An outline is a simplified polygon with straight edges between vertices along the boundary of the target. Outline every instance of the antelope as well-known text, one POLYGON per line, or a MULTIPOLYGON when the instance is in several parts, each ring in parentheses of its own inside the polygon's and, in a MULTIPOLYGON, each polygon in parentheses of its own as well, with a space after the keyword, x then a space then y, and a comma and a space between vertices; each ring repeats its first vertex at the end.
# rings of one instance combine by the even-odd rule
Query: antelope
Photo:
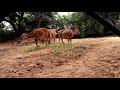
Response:
POLYGON ((50 34, 50 41, 52 42, 53 41, 55 43, 56 36, 57 34, 55 30, 49 29, 48 30, 50 34))
POLYGON ((46 43, 47 44, 45 45, 50 44, 50 39, 49 41, 50 37, 50 34, 46 28, 36 28, 38 29, 34 29, 32 32, 28 33, 24 33, 19 37, 22 39, 30 38, 34 38, 34 43, 38 46, 39 46, 38 43, 38 41, 41 41, 39 42, 44 43, 45 40, 46 43))
POLYGON ((59 40, 60 43, 61 34, 63 30, 59 30, 57 33, 59 40))
POLYGON ((60 36, 62 43, 65 44, 63 41, 63 39, 67 39, 68 41, 68 45, 70 41, 72 45, 72 40, 71 40, 74 35, 76 35, 80 34, 80 33, 79 29, 72 30, 70 29, 63 29, 61 32, 60 30, 58 34, 60 35, 60 36))

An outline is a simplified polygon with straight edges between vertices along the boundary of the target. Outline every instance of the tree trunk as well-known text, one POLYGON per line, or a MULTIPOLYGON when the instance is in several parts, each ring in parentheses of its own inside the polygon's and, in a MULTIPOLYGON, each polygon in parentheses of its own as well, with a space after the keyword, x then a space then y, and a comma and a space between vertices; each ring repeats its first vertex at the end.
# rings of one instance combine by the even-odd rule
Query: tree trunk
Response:
POLYGON ((42 27, 41 26, 41 24, 43 12, 41 14, 39 13, 40 16, 38 22, 38 28, 42 27))
POLYGON ((13 16, 9 16, 10 17, 10 20, 6 20, 5 18, 4 21, 9 22, 12 26, 15 31, 15 34, 17 38, 18 36, 20 36, 23 32, 25 32, 25 26, 23 26, 21 22, 22 22, 23 19, 24 12, 13 13, 13 16), (16 16, 18 18, 18 21, 16 20, 16 16), (19 22, 17 23, 17 22, 19 22))
POLYGON ((19 12, 20 15, 17 15, 19 21, 18 22, 18 26, 17 24, 18 28, 17 36, 19 36, 23 33, 25 32, 25 28, 22 24, 21 21, 22 23, 24 12, 19 12))

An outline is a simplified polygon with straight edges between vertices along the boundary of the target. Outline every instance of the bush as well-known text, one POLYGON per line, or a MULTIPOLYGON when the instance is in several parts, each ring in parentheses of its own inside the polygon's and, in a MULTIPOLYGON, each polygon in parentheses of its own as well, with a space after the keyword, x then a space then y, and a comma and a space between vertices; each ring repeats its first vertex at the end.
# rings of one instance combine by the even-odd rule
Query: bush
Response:
POLYGON ((0 41, 4 41, 9 40, 13 38, 15 38, 15 31, 14 30, 8 31, 10 30, 0 30, 0 41))

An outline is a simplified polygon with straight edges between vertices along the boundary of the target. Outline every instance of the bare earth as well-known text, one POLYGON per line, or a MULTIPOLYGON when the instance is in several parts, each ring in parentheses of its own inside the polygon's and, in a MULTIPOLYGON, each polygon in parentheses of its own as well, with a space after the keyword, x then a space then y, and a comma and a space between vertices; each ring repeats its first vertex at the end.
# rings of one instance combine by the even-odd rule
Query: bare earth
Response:
POLYGON ((65 46, 62 45, 62 43, 57 42, 48 47, 43 45, 42 44, 43 48, 39 48, 37 49, 35 45, 32 41, 28 43, 24 41, 23 40, 24 43, 20 45, 21 44, 18 44, 14 41, 4 42, 6 43, 0 43, 0 78, 120 78, 120 37, 103 37, 101 38, 95 38, 77 39, 73 39, 72 45, 67 45, 67 41, 65 46))

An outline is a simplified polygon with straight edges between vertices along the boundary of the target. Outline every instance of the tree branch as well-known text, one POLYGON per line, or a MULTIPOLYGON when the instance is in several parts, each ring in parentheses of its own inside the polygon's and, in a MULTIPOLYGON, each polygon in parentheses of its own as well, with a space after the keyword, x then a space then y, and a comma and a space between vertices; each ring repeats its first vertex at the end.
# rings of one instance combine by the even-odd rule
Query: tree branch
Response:
POLYGON ((105 26, 109 28, 109 30, 110 30, 117 35, 120 36, 120 30, 119 30, 115 27, 113 26, 109 23, 102 17, 97 14, 98 13, 90 12, 85 12, 92 17, 105 26))

